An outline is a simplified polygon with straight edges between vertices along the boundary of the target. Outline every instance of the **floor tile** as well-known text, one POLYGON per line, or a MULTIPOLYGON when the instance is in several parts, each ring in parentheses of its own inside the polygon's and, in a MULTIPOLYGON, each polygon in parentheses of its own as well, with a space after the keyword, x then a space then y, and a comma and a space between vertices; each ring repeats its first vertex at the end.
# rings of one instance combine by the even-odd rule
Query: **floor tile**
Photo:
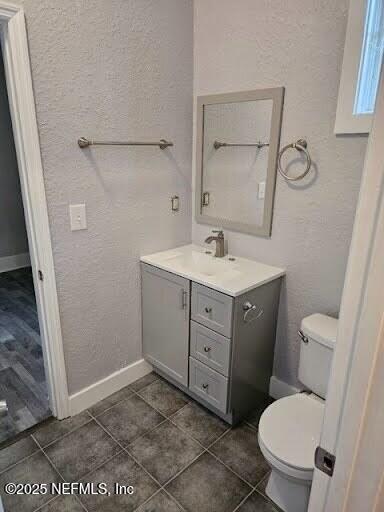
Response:
POLYGON ((123 452, 86 477, 83 481, 88 482, 106 482, 111 495, 83 495, 79 497, 89 512, 129 512, 134 510, 160 488, 154 481, 127 453, 123 452), (127 486, 133 486, 134 490, 133 494, 124 494, 120 495, 114 494, 114 483, 127 486))
POLYGON ((278 512, 278 509, 274 507, 272 503, 256 491, 254 491, 239 508, 236 512, 278 512))
POLYGON ((252 411, 248 417, 247 416, 246 422, 257 429, 259 424, 260 418, 265 409, 274 401, 271 397, 267 397, 261 401, 259 407, 257 407, 252 411))
POLYGON ((104 461, 118 453, 121 449, 117 443, 93 420, 52 444, 48 446, 45 450, 48 456, 58 470, 66 480, 71 481, 76 480, 94 469, 104 461))
POLYGON ((37 445, 31 436, 28 436, 4 448, 0 452, 0 472, 2 472, 10 466, 16 463, 35 452, 39 449, 37 445))
POLYGON ((257 437, 257 432, 247 425, 241 425, 233 429, 216 442, 209 450, 218 457, 228 466, 248 482, 255 486, 265 476, 269 469, 269 467, 260 450, 257 437))
POLYGON ((265 496, 266 496, 266 488, 271 471, 269 471, 262 480, 258 483, 257 488, 257 490, 265 496))
POLYGON ((194 402, 191 402, 183 408, 172 417, 172 421, 194 438, 206 447, 209 445, 230 428, 226 423, 209 411, 198 405, 194 402))
POLYGON ((165 415, 169 416, 178 411, 182 407, 186 405, 189 401, 185 394, 172 385, 162 380, 157 380, 157 381, 146 387, 139 392, 139 395, 143 397, 148 403, 165 415))
POLYGON ((156 494, 148 501, 137 509, 137 512, 182 512, 182 510, 165 492, 161 491, 156 494))
POLYGON ((136 395, 133 395, 126 400, 118 404, 96 418, 121 444, 126 445, 131 442, 139 436, 152 429, 157 425, 162 422, 165 418, 146 403, 146 402, 136 395))
POLYGON ((249 486, 223 465, 208 453, 204 453, 191 465, 177 477, 168 484, 166 488, 188 512, 232 512, 237 505, 242 501, 251 490, 249 486))
POLYGON ((90 421, 90 417, 87 412, 83 412, 79 414, 68 418, 63 420, 59 420, 55 419, 34 432, 33 436, 42 447, 44 447, 67 434, 73 430, 86 423, 90 421))
POLYGON ((51 501, 42 507, 38 512, 85 512, 82 506, 74 496, 64 495, 56 498, 51 501))
POLYGON ((166 422, 144 436, 140 438, 129 446, 129 450, 134 456, 156 480, 163 484, 185 467, 203 450, 200 445, 176 427, 169 422, 166 422))
POLYGON ((133 391, 127 386, 113 394, 104 399, 105 400, 100 401, 89 409, 89 412, 94 416, 96 416, 113 406, 122 401, 128 398, 132 395, 133 391))
POLYGON ((148 374, 132 383, 129 387, 136 392, 151 384, 160 378, 156 373, 152 372, 148 374))
MULTIPOLYGON (((2 474, 0 478, 0 489, 3 490, 5 483, 44 483, 48 484, 54 482, 59 482, 61 479, 42 452, 40 451, 35 454, 13 466, 2 474)), ((30 512, 41 506, 52 498, 51 494, 31 495, 27 496, 19 495, 7 495, 2 491, 2 496, 4 507, 7 512, 30 512)))

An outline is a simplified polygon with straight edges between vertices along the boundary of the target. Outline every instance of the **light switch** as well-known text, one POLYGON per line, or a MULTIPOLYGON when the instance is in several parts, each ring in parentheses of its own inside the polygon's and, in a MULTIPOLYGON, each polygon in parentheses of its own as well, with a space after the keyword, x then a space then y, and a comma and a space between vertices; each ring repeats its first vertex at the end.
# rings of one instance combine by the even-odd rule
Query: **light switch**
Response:
POLYGON ((72 231, 87 229, 86 215, 85 204, 75 204, 69 206, 70 220, 70 225, 72 231))
POLYGON ((263 182, 259 182, 258 187, 258 199, 264 199, 265 197, 265 188, 266 184, 264 180, 263 182))

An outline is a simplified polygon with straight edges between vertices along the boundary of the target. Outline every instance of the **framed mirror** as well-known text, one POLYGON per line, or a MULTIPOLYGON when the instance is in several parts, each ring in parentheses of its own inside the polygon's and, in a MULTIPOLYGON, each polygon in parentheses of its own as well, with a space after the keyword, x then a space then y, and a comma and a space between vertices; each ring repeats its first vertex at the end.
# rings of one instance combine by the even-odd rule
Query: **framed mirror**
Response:
POLYGON ((271 236, 272 217, 281 126, 284 88, 281 87, 197 97, 196 168, 196 221, 201 223, 266 237, 271 236))

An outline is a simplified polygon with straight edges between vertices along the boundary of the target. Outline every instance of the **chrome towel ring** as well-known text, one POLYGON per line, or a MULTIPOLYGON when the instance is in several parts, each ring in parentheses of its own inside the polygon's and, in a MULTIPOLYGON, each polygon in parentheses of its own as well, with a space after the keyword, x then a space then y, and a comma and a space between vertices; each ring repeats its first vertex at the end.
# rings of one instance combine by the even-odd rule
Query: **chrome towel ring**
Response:
POLYGON ((279 153, 278 158, 278 170, 281 175, 286 179, 290 181, 296 181, 301 179, 305 177, 308 173, 311 167, 312 163, 311 158, 307 149, 307 141, 304 139, 299 139, 295 142, 287 145, 282 148, 279 153), (300 152, 302 152, 306 155, 307 163, 305 170, 303 173, 297 176, 290 176, 285 173, 282 169, 281 164, 281 160, 284 153, 291 148, 296 149, 300 152))

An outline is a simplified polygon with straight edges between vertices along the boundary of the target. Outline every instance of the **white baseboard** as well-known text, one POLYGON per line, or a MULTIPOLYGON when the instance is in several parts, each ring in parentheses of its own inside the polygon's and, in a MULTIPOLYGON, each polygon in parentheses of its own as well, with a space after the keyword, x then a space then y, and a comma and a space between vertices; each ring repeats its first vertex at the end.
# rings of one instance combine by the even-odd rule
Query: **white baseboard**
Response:
POLYGON ((29 253, 23 253, 19 254, 0 258, 0 273, 14 270, 30 266, 30 258, 29 253))
POLYGON ((272 398, 278 399, 295 394, 301 391, 300 389, 295 387, 280 380, 276 377, 272 376, 270 380, 270 384, 269 393, 272 398))
POLYGON ((70 415, 73 416, 90 407, 99 401, 102 400, 138 379, 144 376, 152 371, 152 366, 143 359, 141 359, 116 372, 108 376, 74 394, 69 396, 69 405, 70 415))

